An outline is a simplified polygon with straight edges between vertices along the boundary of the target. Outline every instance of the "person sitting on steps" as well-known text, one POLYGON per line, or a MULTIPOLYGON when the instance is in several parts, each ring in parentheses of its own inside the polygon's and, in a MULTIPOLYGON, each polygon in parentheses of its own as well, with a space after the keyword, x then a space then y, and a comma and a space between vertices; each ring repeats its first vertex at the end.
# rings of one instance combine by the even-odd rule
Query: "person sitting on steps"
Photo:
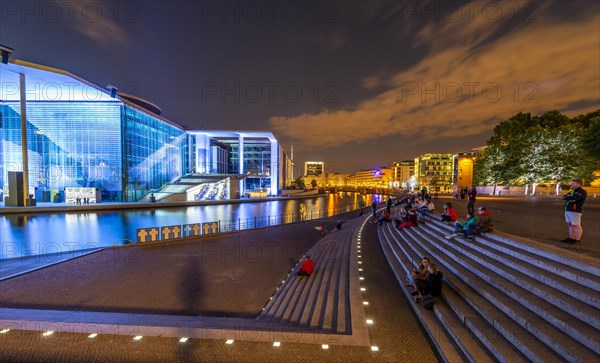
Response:
POLYGON ((399 224, 396 226, 398 230, 401 230, 408 227, 413 227, 418 225, 417 216, 415 212, 416 211, 410 210, 408 213, 408 219, 406 222, 399 224))
POLYGON ((442 272, 438 270, 436 264, 430 263, 427 268, 428 272, 427 276, 425 280, 420 280, 415 284, 416 290, 415 302, 417 302, 425 295, 429 294, 432 296, 437 297, 441 295, 443 276, 442 272))
POLYGON ((464 238, 471 238, 474 229, 477 225, 478 220, 477 217, 470 213, 466 214, 467 221, 463 223, 459 222, 455 223, 455 228, 453 234, 444 237, 447 239, 451 239, 456 237, 462 234, 464 238))
POLYGON ((477 209, 477 214, 478 222, 476 227, 474 231, 476 233, 488 233, 493 231, 494 225, 491 212, 487 211, 485 207, 481 207, 477 209))
POLYGON ((450 202, 449 202, 444 205, 444 212, 443 212, 441 217, 441 221, 446 224, 452 221, 456 221, 458 218, 457 214, 455 210, 450 202))
POLYGON ((421 263, 418 268, 413 270, 411 274, 407 279, 410 283, 407 285, 413 286, 417 292, 425 286, 428 276, 429 272, 428 268, 430 261, 428 257, 424 256, 421 263))
POLYGON ((312 260, 310 256, 307 255, 303 261, 303 262, 300 269, 296 274, 300 277, 305 276, 309 276, 312 274, 315 264, 314 260, 312 260))

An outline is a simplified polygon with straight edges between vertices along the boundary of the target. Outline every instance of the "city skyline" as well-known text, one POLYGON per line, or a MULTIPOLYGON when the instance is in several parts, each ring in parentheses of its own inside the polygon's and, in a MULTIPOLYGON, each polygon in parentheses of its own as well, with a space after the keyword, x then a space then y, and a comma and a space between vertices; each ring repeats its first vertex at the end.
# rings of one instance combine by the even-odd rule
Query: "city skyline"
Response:
POLYGON ((538 114, 555 109, 571 117, 597 108, 600 97, 600 34, 600 4, 587 2, 493 2, 479 1, 452 3, 436 2, 323 2, 315 3, 227 2, 114 2, 70 4, 48 1, 30 3, 7 1, 2 4, 0 42, 15 49, 13 57, 63 69, 101 85, 113 84, 123 92, 150 100, 162 108, 164 116, 191 129, 273 131, 288 152, 293 144, 296 166, 308 160, 323 160, 330 163, 330 172, 350 173, 357 170, 375 168, 428 153, 455 153, 484 145, 496 124, 521 111, 538 114))

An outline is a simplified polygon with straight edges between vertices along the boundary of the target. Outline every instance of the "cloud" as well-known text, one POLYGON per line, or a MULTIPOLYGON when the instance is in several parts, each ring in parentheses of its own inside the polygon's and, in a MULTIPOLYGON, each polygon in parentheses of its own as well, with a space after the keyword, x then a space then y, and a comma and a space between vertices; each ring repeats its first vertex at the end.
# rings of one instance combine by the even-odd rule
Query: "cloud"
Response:
POLYGON ((81 12, 81 16, 75 17, 71 24, 74 29, 100 46, 106 48, 111 48, 117 46, 125 46, 129 44, 129 37, 121 25, 114 21, 111 15, 111 11, 99 2, 91 2, 86 4, 87 11, 81 12))
POLYGON ((413 46, 426 46, 431 51, 415 65, 384 80, 376 74, 363 79, 363 86, 369 90, 379 86, 387 90, 346 109, 329 109, 313 114, 302 114, 291 117, 272 116, 270 123, 276 134, 285 136, 301 148, 326 148, 371 140, 392 135, 398 135, 409 141, 421 141, 430 138, 450 138, 473 136, 492 129, 494 124, 520 111, 539 113, 554 109, 570 109, 569 114, 583 113, 595 108, 583 100, 600 99, 600 35, 598 31, 600 16, 596 13, 572 22, 550 21, 548 5, 542 5, 537 10, 535 21, 516 23, 507 3, 500 11, 507 15, 497 19, 448 15, 449 21, 427 23, 415 36, 413 46), (573 109, 572 105, 583 105, 578 109, 573 109))

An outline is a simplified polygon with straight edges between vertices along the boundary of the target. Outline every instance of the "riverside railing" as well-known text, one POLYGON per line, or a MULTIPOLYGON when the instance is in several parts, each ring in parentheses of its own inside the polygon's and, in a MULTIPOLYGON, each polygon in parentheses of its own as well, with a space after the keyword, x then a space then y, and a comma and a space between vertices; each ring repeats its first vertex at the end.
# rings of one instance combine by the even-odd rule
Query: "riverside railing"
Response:
POLYGON ((309 211, 302 213, 282 214, 241 218, 230 220, 205 221, 180 225, 157 226, 153 227, 138 228, 136 231, 136 242, 140 243, 149 242, 155 242, 217 234, 221 233, 253 229, 306 221, 330 217, 345 213, 356 211, 364 208, 355 203, 343 207, 331 208, 320 210, 309 211))

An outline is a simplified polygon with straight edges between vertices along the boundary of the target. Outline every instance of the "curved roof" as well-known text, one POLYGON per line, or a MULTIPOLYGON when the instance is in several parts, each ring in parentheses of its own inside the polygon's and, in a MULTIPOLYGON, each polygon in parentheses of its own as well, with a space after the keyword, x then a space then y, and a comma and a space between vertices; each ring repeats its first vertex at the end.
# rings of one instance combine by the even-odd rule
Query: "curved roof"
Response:
POLYGON ((146 110, 151 112, 157 115, 161 115, 162 113, 162 109, 157 105, 148 100, 132 95, 124 93, 118 92, 118 96, 127 100, 145 109, 146 110))

